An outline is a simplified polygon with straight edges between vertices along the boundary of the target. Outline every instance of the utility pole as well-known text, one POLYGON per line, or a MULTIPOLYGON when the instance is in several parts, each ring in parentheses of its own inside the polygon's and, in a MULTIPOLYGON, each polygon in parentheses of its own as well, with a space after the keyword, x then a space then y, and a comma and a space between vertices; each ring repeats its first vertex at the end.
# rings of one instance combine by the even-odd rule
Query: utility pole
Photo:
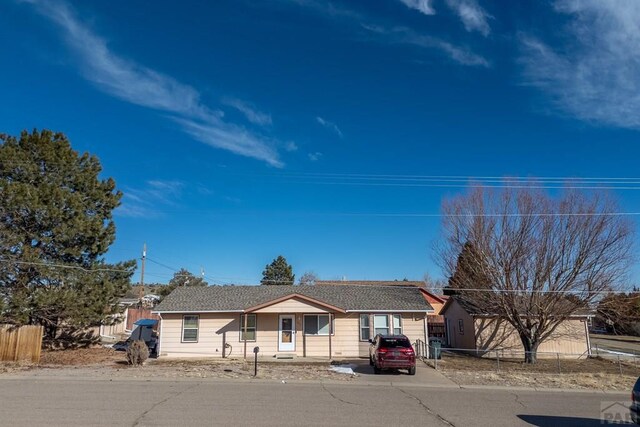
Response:
POLYGON ((141 262, 141 271, 140 282, 140 286, 139 297, 141 301, 144 296, 144 274, 145 270, 146 252, 146 242, 145 244, 144 242, 143 247, 141 262))

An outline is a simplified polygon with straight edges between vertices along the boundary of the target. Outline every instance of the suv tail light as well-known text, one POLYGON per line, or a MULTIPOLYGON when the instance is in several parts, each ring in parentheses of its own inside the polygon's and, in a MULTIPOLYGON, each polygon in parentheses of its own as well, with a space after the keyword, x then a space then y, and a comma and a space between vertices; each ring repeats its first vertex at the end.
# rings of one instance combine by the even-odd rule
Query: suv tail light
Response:
POLYGON ((379 348, 378 351, 378 353, 385 354, 389 351, 388 350, 387 348, 379 348))
POLYGON ((414 354, 414 350, 411 348, 406 348, 402 349, 402 352, 408 355, 412 355, 414 354))

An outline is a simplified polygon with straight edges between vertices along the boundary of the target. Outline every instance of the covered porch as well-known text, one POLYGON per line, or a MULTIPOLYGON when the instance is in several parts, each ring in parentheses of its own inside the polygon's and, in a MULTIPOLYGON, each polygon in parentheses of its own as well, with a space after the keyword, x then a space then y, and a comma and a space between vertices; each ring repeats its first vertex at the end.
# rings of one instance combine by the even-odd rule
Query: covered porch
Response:
MULTIPOLYGON (((243 358, 253 358, 253 351, 255 347, 259 347, 259 357, 274 360, 291 360, 297 357, 303 357, 307 360, 317 359, 322 360, 333 359, 336 355, 341 356, 344 351, 333 347, 336 340, 336 316, 342 317, 346 313, 341 309, 302 295, 289 295, 260 305, 248 308, 240 317, 240 338, 243 358)), ((335 344, 343 342, 339 340, 335 344)))

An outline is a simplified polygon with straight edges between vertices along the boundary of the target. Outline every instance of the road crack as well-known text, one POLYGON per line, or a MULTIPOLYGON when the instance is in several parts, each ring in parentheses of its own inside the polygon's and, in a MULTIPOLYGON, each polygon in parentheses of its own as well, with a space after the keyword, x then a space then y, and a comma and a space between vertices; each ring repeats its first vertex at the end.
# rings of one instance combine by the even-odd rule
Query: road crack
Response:
POLYGON ((327 389, 324 383, 321 383, 323 389, 334 399, 342 403, 347 404, 359 406, 363 406, 361 404, 353 402, 346 401, 340 398, 335 395, 330 391, 327 389))
POLYGON ((418 404, 422 406, 428 414, 436 418, 444 424, 452 427, 456 426, 451 422, 427 406, 421 399, 406 391, 396 386, 391 386, 398 390, 410 398, 418 402, 418 404))
POLYGON ((526 409, 527 407, 520 399, 518 394, 514 392, 510 393, 515 396, 515 402, 519 404, 524 408, 526 409))
POLYGON ((153 404, 150 408, 146 410, 133 422, 132 427, 137 427, 147 414, 148 414, 157 407, 162 404, 173 398, 177 397, 186 392, 191 390, 200 385, 200 382, 193 385, 175 393, 173 393, 167 397, 153 404))

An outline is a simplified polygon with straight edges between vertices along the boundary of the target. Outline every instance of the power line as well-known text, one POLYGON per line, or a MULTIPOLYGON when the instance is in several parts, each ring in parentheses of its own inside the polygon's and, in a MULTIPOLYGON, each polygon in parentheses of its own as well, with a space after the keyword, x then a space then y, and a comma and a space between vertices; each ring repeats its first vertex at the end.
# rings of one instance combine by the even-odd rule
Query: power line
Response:
POLYGON ((129 274, 132 272, 129 270, 106 268, 93 268, 89 269, 79 266, 67 265, 63 264, 40 262, 21 261, 15 260, 10 260, 6 259, 0 259, 0 262, 7 264, 17 264, 24 265, 43 266, 53 268, 73 269, 88 272, 116 272, 125 274, 129 274))

